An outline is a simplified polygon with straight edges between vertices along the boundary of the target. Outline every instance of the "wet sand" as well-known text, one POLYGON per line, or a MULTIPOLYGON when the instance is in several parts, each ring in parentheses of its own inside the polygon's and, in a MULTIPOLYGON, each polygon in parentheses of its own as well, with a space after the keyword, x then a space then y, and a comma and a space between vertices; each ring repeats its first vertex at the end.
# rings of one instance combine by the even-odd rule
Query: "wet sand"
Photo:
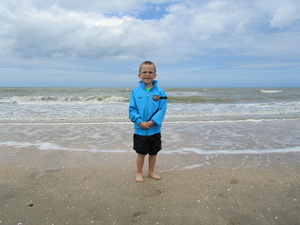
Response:
MULTIPOLYGON (((223 224, 227 225, 248 224, 287 224, 292 225, 300 224, 300 154, 296 153, 253 155, 210 155, 182 154, 158 154, 157 173, 162 176, 162 180, 158 181, 145 177, 145 182, 141 183, 135 182, 135 153, 102 153, 25 149, 19 149, 5 146, 1 146, 0 151, 1 156, 0 177, 1 182, 0 191, 0 224, 23 224, 113 224, 223 224), (183 165, 195 165, 187 167, 183 165)), ((145 176, 147 171, 145 167, 145 176)))

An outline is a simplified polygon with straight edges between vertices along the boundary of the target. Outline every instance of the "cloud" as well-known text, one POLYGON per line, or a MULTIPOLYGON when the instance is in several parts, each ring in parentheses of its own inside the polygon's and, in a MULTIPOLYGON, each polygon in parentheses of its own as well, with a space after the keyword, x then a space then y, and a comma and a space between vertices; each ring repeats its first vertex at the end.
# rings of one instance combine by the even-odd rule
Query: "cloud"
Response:
MULTIPOLYGON (((140 57, 144 57, 148 54, 161 55, 167 53, 162 49, 167 49, 173 55, 180 53, 185 55, 199 53, 217 49, 229 52, 236 51, 247 55, 253 53, 252 48, 261 49, 260 45, 264 45, 262 54, 267 55, 269 51, 273 53, 272 48, 267 48, 266 42, 270 42, 270 46, 277 44, 277 40, 271 39, 272 36, 289 33, 293 36, 298 35, 299 31, 293 30, 275 31, 271 32, 271 28, 288 27, 300 19, 299 4, 294 1, 277 1, 276 4, 270 1, 271 8, 266 7, 267 0, 262 4, 250 1, 191 1, 169 4, 164 16, 158 20, 143 20, 136 18, 130 13, 143 8, 142 1, 123 1, 113 0, 104 4, 103 1, 91 1, 89 5, 83 1, 31 1, 26 0, 14 5, 5 1, 2 23, 6 28, 3 35, 8 37, 2 41, 5 45, 7 51, 25 58, 36 57, 51 57, 96 59, 140 57), (124 16, 107 16, 104 12, 123 12, 124 16)), ((152 1, 152 3, 166 3, 163 1, 152 1)), ((293 53, 293 49, 288 48, 288 53, 293 53)))
POLYGON ((87 13, 80 11, 67 11, 58 7, 57 5, 53 5, 49 8, 39 10, 31 5, 20 5, 17 14, 13 13, 11 9, 6 15, 4 22, 7 28, 7 39, 3 40, 7 45, 11 53, 25 58, 38 57, 53 57, 94 59, 113 58, 123 58, 141 56, 145 55, 145 52, 150 52, 157 47, 155 43, 151 46, 146 44, 156 39, 160 41, 164 38, 165 32, 157 32, 153 23, 148 21, 143 22, 142 20, 136 19, 130 16, 124 16, 121 18, 115 16, 110 17, 97 13, 87 13))
POLYGON ((151 0, 146 2, 141 0, 118 0, 104 1, 92 0, 88 1, 54 0, 1 0, 0 5, 0 58, 25 59, 82 60, 82 63, 91 61, 127 62, 138 61, 149 58, 164 63, 185 63, 191 61, 202 65, 207 64, 225 68, 231 68, 231 59, 239 62, 238 68, 246 68, 247 64, 258 65, 257 63, 265 59, 268 68, 272 65, 290 65, 294 67, 298 64, 300 47, 299 41, 300 33, 300 2, 296 0, 242 0, 209 0, 205 1, 187 0, 183 1, 151 0), (248 60, 254 60, 251 64, 248 60))
POLYGON ((295 22, 296 23, 299 22, 300 18, 300 2, 296 0, 283 1, 279 0, 270 1, 268 0, 269 1, 264 1, 256 2, 256 4, 257 8, 261 10, 263 13, 269 16, 269 23, 270 27, 275 28, 284 28, 293 26, 295 22))
POLYGON ((32 5, 38 9, 48 9, 54 6, 67 10, 78 11, 97 11, 101 13, 109 13, 114 12, 125 11, 130 10, 136 8, 139 4, 139 2, 134 0, 122 1, 118 0, 102 1, 92 0, 88 1, 72 0, 60 0, 62 1, 54 0, 33 0, 32 5))

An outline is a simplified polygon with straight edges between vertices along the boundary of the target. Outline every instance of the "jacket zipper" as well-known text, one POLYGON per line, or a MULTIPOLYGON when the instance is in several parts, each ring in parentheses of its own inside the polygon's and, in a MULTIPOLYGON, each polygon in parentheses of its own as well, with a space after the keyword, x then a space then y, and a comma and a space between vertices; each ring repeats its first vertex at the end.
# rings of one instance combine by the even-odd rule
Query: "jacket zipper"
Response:
MULTIPOLYGON (((149 101, 150 97, 149 99, 151 88, 148 93, 147 89, 146 92, 146 100, 147 98, 146 105, 146 109, 147 117, 146 118, 150 117, 149 116, 148 113, 150 112, 148 111, 149 105, 149 101)), ((146 136, 148 136, 148 129, 146 129, 146 136)))

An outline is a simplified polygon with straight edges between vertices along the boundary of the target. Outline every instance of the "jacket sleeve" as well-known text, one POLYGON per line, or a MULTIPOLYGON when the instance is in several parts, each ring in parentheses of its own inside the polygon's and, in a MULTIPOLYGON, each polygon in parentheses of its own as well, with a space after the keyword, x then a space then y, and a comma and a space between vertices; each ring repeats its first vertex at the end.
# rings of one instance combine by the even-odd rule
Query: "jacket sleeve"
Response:
POLYGON ((157 113, 153 116, 151 120, 156 124, 158 125, 162 125, 162 123, 164 119, 165 113, 166 115, 167 106, 167 102, 168 102, 166 93, 164 92, 166 91, 162 91, 160 96, 159 109, 157 113))
POLYGON ((136 102, 134 96, 133 91, 132 91, 130 96, 129 107, 129 119, 134 123, 138 125, 142 122, 141 116, 138 111, 137 108, 136 102))

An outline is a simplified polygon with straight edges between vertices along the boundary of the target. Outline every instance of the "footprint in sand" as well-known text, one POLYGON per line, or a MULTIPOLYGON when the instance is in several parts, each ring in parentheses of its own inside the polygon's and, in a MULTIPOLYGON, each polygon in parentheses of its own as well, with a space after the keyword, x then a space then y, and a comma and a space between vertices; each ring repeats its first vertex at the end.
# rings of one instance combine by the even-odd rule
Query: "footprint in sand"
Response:
POLYGON ((231 179, 230 184, 238 184, 239 182, 239 181, 235 179, 231 179))
POLYGON ((161 190, 157 189, 156 189, 152 191, 151 189, 151 193, 146 196, 148 197, 153 197, 161 194, 163 192, 161 190))
POLYGON ((162 191, 158 189, 154 190, 153 196, 154 195, 158 195, 162 193, 162 191))
POLYGON ((147 194, 143 195, 146 197, 151 198, 161 194, 162 193, 164 192, 158 189, 153 190, 149 189, 148 191, 147 189, 147 194))
POLYGON ((132 223, 137 223, 140 217, 141 216, 147 213, 145 212, 138 212, 133 215, 132 223))
POLYGON ((223 193, 220 193, 219 196, 220 197, 224 199, 227 199, 228 197, 228 195, 223 193))

